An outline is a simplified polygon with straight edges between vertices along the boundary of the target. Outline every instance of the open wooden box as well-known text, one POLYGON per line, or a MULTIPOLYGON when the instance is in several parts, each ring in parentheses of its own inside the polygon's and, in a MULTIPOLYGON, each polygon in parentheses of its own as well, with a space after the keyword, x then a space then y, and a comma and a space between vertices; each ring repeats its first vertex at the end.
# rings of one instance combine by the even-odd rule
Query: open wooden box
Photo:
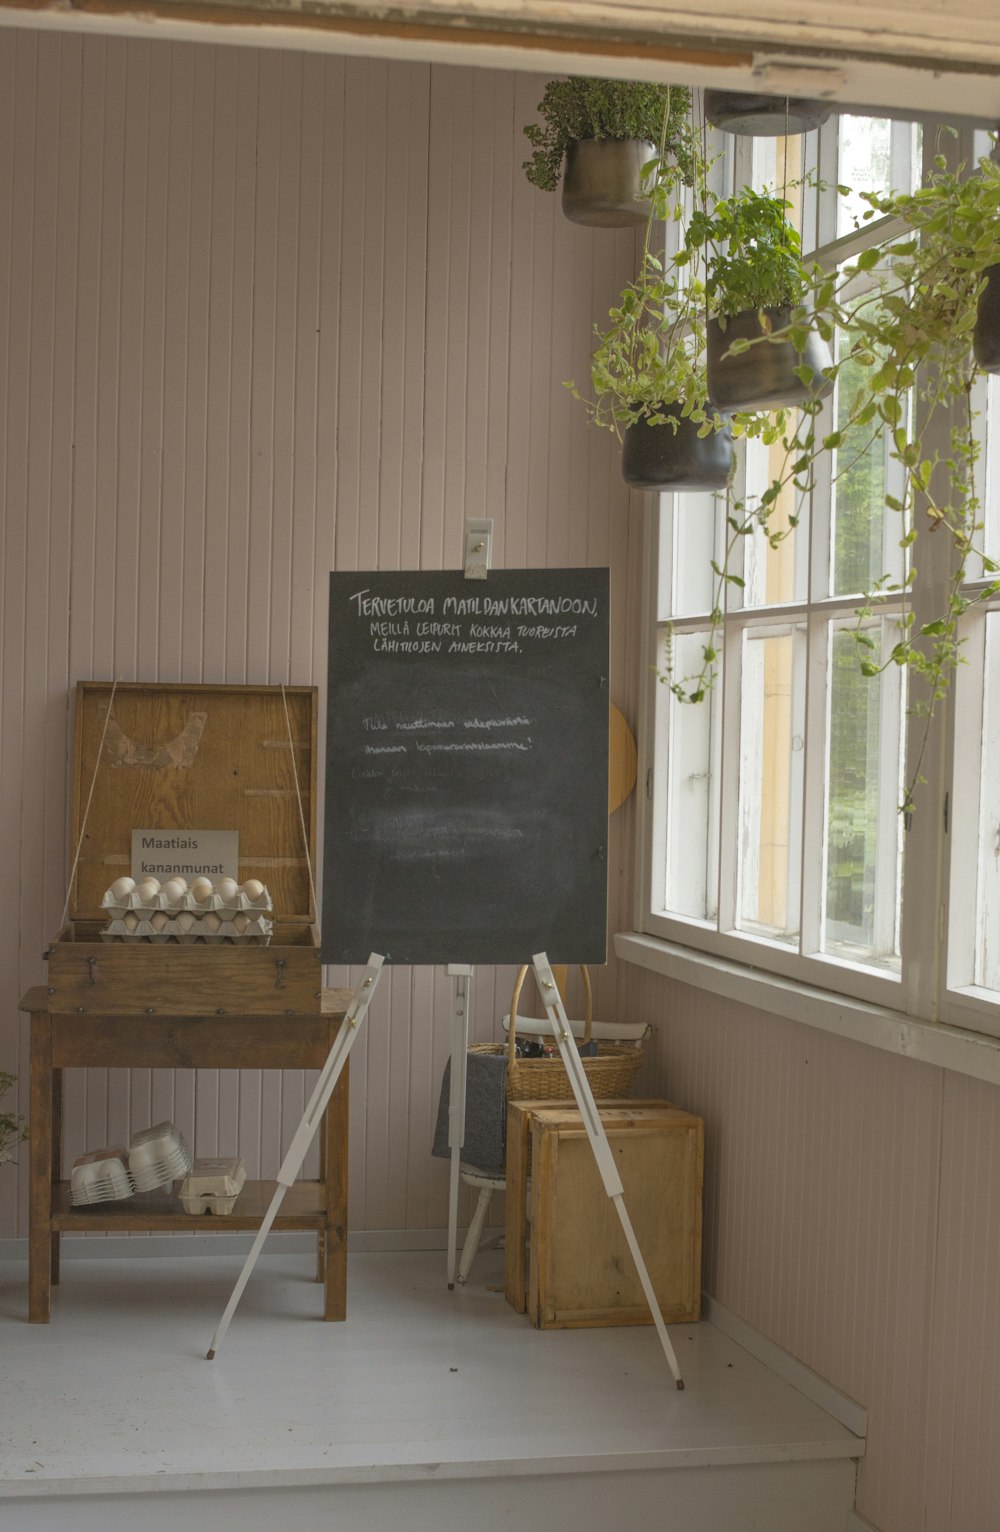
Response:
POLYGON ((317 690, 311 687, 83 683, 77 685, 72 793, 71 850, 82 842, 70 895, 70 923, 54 940, 48 953, 50 1010, 55 1013, 199 1015, 245 1013, 318 1014, 321 1007, 321 967, 309 868, 316 854, 317 690), (100 900, 113 881, 130 870, 132 829, 235 830, 239 835, 239 883, 257 877, 272 895, 274 928, 270 945, 122 944, 102 941, 107 919, 100 900))

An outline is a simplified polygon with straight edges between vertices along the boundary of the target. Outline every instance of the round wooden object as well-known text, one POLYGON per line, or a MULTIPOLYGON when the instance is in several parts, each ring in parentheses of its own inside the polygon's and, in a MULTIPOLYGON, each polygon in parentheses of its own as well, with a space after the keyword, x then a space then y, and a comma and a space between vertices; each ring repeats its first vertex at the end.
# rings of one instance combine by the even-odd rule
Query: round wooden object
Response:
POLYGON ((609 770, 608 811, 611 815, 625 802, 635 786, 637 771, 637 751, 635 739, 623 715, 615 705, 611 703, 609 713, 609 770))

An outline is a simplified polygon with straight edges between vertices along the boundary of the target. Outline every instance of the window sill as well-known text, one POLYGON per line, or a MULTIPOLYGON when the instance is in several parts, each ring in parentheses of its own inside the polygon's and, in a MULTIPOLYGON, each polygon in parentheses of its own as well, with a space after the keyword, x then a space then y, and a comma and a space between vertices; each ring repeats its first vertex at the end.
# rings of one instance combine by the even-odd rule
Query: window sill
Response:
POLYGON ((614 936, 615 955, 626 962, 725 998, 904 1057, 1000 1085, 1000 1040, 964 1028, 914 1018, 902 1012, 821 989, 658 938, 634 932, 622 932, 614 936))

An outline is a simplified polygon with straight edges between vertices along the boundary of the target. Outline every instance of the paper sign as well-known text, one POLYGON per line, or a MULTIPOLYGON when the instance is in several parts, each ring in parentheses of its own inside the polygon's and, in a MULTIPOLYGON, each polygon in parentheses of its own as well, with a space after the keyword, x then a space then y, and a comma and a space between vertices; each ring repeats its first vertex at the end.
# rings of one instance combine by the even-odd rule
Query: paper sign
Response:
POLYGON ((187 830, 133 829, 132 834, 132 855, 131 876, 138 881, 145 876, 154 876, 162 882, 180 874, 189 879, 194 875, 239 877, 238 832, 217 830, 187 830))

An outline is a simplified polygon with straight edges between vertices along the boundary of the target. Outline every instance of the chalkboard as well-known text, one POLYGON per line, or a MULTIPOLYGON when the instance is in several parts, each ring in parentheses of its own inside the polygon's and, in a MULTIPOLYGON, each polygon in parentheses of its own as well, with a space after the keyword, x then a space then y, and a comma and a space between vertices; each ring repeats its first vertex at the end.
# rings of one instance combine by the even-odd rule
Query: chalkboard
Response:
POLYGON ((329 654, 322 944, 323 961, 361 963, 376 949, 394 964, 521 963, 543 950, 554 963, 603 962, 606 957, 609 572, 605 569, 491 571, 485 581, 467 581, 460 572, 333 573, 330 582, 329 654))

